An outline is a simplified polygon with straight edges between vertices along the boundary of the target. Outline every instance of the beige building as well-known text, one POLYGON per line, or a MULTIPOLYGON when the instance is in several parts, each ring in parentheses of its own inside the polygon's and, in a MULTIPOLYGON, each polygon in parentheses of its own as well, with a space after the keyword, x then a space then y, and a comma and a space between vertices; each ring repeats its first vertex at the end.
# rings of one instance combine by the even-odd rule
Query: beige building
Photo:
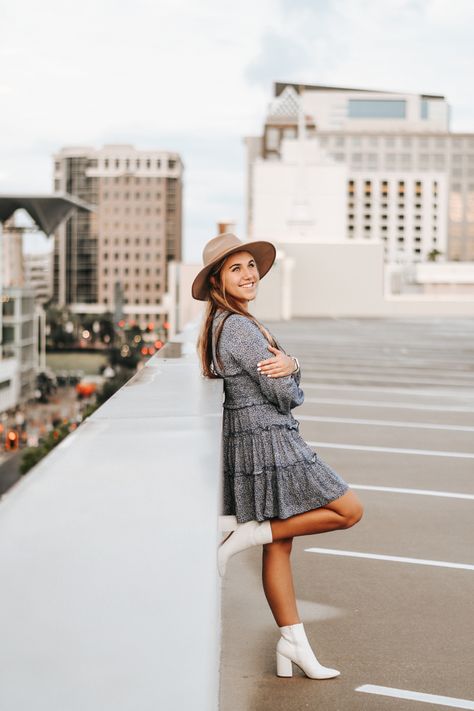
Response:
POLYGON ((122 302, 124 315, 139 320, 164 319, 163 295, 167 290, 167 263, 172 260, 182 260, 182 186, 183 166, 179 154, 170 152, 138 150, 129 145, 107 145, 99 150, 87 147, 63 148, 54 158, 54 190, 76 195, 96 207, 92 214, 75 214, 55 233, 54 274, 54 299, 60 305, 66 305, 77 313, 101 313, 115 310, 117 299, 122 302))

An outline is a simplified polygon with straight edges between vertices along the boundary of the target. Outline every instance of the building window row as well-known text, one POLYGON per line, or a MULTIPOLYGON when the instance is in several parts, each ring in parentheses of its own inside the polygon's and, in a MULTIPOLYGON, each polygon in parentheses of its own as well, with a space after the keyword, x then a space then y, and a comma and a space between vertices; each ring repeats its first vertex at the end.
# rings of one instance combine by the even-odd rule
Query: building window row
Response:
POLYGON ((107 191, 103 191, 103 199, 106 199, 127 200, 131 199, 136 200, 149 200, 153 199, 160 200, 162 196, 160 192, 158 192, 153 195, 149 192, 144 193, 142 192, 136 192, 132 196, 129 191, 120 192, 116 192, 112 195, 107 191))
MULTIPOLYGON (((156 237, 152 238, 148 237, 135 237, 134 240, 135 246, 143 243, 148 246, 153 243, 159 245, 163 242, 161 237, 156 237)), ((117 246, 121 244, 129 245, 131 241, 131 238, 125 237, 120 238, 116 237, 113 241, 113 245, 117 246)), ((109 245, 109 238, 105 237, 102 241, 105 246, 109 245)), ((112 240, 110 238, 110 244, 112 244, 112 240)))
POLYGON ((148 176, 144 177, 135 177, 126 175, 124 176, 118 176, 110 177, 106 176, 101 178, 102 182, 107 185, 111 184, 118 185, 133 185, 131 184, 140 185, 144 185, 161 184, 163 179, 160 177, 152 177, 148 176))
POLYGON ((168 159, 167 161, 164 159, 138 158, 137 159, 103 158, 102 167, 106 169, 111 168, 127 170, 140 169, 160 169, 167 165, 168 169, 174 169, 177 164, 177 160, 173 159, 168 159))
MULTIPOLYGON (((357 135, 346 134, 342 135, 334 134, 328 135, 320 134, 318 140, 323 147, 345 148, 350 147, 379 147, 383 146, 387 148, 410 148, 412 151, 417 149, 423 151, 437 149, 448 149, 470 151, 474 151, 474 137, 465 137, 459 138, 448 135, 440 137, 415 136, 357 135)), ((438 158, 445 157, 446 153, 431 153, 428 155, 435 156, 438 158)))
MULTIPOLYGON (((147 252, 143 253, 135 253, 134 257, 137 262, 142 260, 149 261, 153 255, 156 261, 160 260, 162 256, 160 252, 152 254, 147 252)), ((124 253, 113 253, 113 256, 110 257, 117 261, 121 259, 127 260, 131 259, 130 253, 126 252, 124 253)), ((105 261, 109 259, 109 252, 104 252, 102 256, 105 261)))
MULTIPOLYGON (((135 290, 138 291, 142 290, 149 291, 153 288, 156 290, 161 290, 161 283, 157 282, 153 285, 147 282, 146 283, 138 282, 134 286, 135 290)), ((131 291, 131 286, 128 282, 122 283, 123 291, 131 291)), ((103 285, 104 290, 109 290, 109 284, 105 282, 103 285)))
MULTIPOLYGON (((150 268, 141 269, 137 267, 133 269, 135 276, 139 276, 142 272, 146 276, 150 276, 151 272, 150 268)), ((103 267, 103 275, 107 276, 109 273, 108 267, 103 267)), ((162 273, 160 268, 155 268, 155 275, 158 276, 162 273)), ((123 270, 124 275, 129 275, 129 268, 125 267, 123 270)), ((118 275, 120 270, 118 268, 114 268, 114 275, 118 275)))

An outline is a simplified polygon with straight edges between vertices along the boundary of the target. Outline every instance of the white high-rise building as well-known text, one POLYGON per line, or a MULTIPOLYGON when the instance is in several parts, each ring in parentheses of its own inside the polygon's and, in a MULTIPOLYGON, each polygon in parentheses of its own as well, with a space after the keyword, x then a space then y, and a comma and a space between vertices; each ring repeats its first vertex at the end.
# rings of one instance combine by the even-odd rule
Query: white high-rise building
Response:
POLYGON ((425 261, 434 249, 442 253, 442 259, 474 260, 474 134, 453 134, 449 128, 449 107, 444 97, 293 84, 275 84, 275 98, 270 104, 262 136, 247 138, 248 158, 248 234, 251 239, 272 238, 278 241, 383 241, 386 261, 406 263, 425 261), (341 167, 338 179, 335 166, 341 167))

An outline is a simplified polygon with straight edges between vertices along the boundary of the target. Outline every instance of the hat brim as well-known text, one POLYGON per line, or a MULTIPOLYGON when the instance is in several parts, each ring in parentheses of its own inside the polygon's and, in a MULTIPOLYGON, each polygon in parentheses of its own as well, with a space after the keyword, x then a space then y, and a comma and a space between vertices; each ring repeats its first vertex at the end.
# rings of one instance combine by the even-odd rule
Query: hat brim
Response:
POLYGON ((262 241, 245 242, 235 247, 230 248, 221 253, 218 258, 200 270, 194 280, 192 286, 192 295, 194 299, 204 301, 208 299, 209 292, 208 276, 217 263, 234 252, 247 251, 253 255, 257 264, 260 279, 262 279, 274 263, 276 256, 276 247, 269 241, 262 241))

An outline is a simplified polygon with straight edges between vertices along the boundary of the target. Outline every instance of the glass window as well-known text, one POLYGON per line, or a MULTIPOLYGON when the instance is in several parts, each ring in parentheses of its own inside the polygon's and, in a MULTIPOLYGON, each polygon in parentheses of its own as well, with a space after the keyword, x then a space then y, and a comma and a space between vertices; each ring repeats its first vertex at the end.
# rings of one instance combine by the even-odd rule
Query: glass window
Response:
POLYGON ((4 325, 3 328, 3 342, 5 345, 8 344, 13 343, 15 338, 15 327, 13 326, 8 326, 4 325))
POLYGON ((34 298, 24 297, 21 300, 21 311, 22 315, 25 315, 32 314, 34 310, 34 298))
POLYGON ((279 144, 280 134, 278 129, 273 127, 267 128, 266 139, 266 148, 270 150, 278 150, 279 144))
POLYGON ((429 104, 428 100, 424 99, 421 99, 420 110, 420 118, 424 120, 429 118, 429 104))
POLYGON ((13 316, 14 314, 14 310, 15 304, 14 299, 7 297, 2 297, 6 300, 3 301, 3 315, 6 316, 13 316))
POLYGON ((406 114, 406 100, 378 100, 356 99, 349 99, 348 104, 348 118, 370 118, 374 119, 395 118, 405 118, 406 114))

